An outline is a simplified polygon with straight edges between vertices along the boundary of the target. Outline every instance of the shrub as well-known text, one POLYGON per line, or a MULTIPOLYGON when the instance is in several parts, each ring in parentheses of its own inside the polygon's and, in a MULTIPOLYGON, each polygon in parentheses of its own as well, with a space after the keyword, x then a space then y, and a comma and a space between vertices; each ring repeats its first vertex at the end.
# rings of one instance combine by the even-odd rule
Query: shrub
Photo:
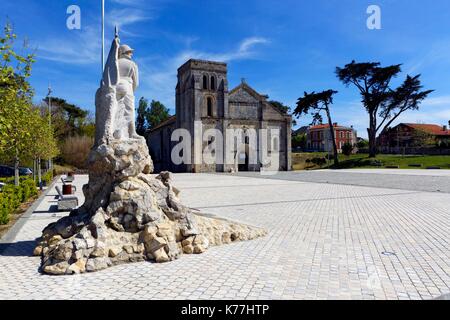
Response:
POLYGON ((37 195, 37 190, 35 181, 34 181, 31 179, 27 179, 21 183, 21 186, 23 190, 22 198, 22 202, 26 201, 30 198, 36 195, 37 195))
POLYGON ((322 166, 326 164, 327 162, 326 158, 320 158, 316 157, 311 160, 311 162, 317 165, 322 166))
POLYGON ((345 143, 342 147, 342 153, 347 156, 350 156, 352 153, 354 149, 354 146, 353 145, 349 143, 345 143))
POLYGON ((10 221, 10 216, 21 204, 37 194, 36 182, 29 178, 21 181, 20 185, 17 187, 10 183, 5 185, 0 193, 0 224, 6 224, 10 221))
POLYGON ((53 179, 53 172, 49 170, 50 171, 48 171, 43 175, 42 175, 41 179, 44 184, 48 186, 49 184, 50 186, 50 184, 53 179))
POLYGON ((61 157, 63 161, 67 164, 74 166, 80 169, 86 168, 86 161, 90 151, 94 143, 94 138, 87 136, 73 136, 67 138, 63 143, 61 147, 61 157))

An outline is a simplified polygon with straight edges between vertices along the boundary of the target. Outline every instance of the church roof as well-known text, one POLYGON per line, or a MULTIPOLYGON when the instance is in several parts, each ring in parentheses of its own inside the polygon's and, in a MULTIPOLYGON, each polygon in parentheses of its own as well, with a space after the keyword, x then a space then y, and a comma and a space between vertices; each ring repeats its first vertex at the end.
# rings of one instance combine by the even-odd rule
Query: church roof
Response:
POLYGON ((274 110, 282 116, 285 117, 290 115, 284 113, 280 110, 272 105, 271 103, 267 101, 268 97, 267 95, 261 94, 259 93, 249 85, 247 83, 243 78, 241 82, 237 87, 236 87, 229 92, 229 102, 242 102, 237 98, 233 98, 233 94, 237 93, 240 89, 248 93, 253 98, 274 110))
POLYGON ((175 122, 176 120, 176 115, 172 115, 174 116, 170 116, 169 118, 162 122, 158 125, 153 128, 149 129, 148 132, 152 132, 163 127, 171 124, 175 122))
POLYGON ((247 84, 245 80, 241 80, 243 81, 236 87, 229 92, 230 100, 231 102, 232 100, 232 95, 241 89, 247 92, 258 101, 265 101, 268 97, 269 96, 260 94, 250 86, 247 84))

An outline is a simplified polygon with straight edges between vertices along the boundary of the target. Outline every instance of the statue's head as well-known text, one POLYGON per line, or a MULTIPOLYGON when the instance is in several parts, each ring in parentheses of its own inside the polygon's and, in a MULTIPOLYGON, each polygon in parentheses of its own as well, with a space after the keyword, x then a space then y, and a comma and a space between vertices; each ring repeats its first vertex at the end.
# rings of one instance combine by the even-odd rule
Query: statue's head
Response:
POLYGON ((131 58, 133 54, 134 50, 135 49, 133 49, 127 45, 121 45, 119 48, 119 58, 123 56, 125 56, 131 58))

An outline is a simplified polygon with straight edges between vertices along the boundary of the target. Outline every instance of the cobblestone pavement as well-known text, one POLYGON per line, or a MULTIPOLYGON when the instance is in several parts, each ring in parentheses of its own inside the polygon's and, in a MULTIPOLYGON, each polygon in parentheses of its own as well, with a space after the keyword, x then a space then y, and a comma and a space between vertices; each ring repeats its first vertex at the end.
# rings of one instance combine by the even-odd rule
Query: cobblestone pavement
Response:
MULTIPOLYGON (((411 186, 416 181, 413 175, 390 175, 391 180, 402 179, 409 182, 404 189, 391 189, 388 177, 374 178, 379 174, 372 174, 373 180, 386 181, 375 187, 365 187, 341 184, 303 182, 293 178, 298 173, 290 173, 276 179, 209 174, 175 174, 176 185, 182 190, 181 197, 186 204, 205 212, 265 227, 270 232, 266 238, 211 248, 203 255, 185 255, 172 263, 158 264, 145 262, 116 266, 99 272, 73 276, 49 276, 38 273, 40 259, 31 256, 35 239, 47 224, 66 213, 48 213, 49 207, 55 205, 55 191, 49 193, 10 244, 0 244, 0 299, 431 299, 450 292, 450 207, 450 194, 446 193, 420 191, 420 186, 415 189, 411 186)), ((366 183, 367 173, 349 174, 354 181, 360 176, 360 184, 366 183)), ((77 176, 78 194, 81 198, 81 185, 87 181, 87 176, 77 176)), ((450 177, 442 178, 449 185, 450 177)))
POLYGON ((244 172, 237 174, 238 176, 257 177, 262 177, 268 179, 276 179, 294 181, 341 184, 350 185, 408 190, 450 193, 450 170, 414 170, 408 169, 404 170, 396 169, 357 169, 355 170, 321 170, 307 171, 285 172, 279 172, 274 175, 266 175, 262 176, 258 173, 252 172, 244 172))

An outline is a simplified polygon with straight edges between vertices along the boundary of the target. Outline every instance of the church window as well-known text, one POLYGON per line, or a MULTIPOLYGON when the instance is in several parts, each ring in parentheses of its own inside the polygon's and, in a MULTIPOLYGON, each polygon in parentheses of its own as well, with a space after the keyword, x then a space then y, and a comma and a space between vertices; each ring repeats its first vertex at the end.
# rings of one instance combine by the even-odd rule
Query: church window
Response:
POLYGON ((211 87, 210 85, 211 90, 215 90, 215 86, 216 88, 215 83, 215 78, 213 75, 211 78, 211 87))
POLYGON ((207 88, 208 84, 208 79, 206 75, 203 75, 203 89, 205 89, 205 91, 208 87, 207 88))
POLYGON ((207 115, 208 117, 212 117, 213 116, 212 105, 212 99, 213 98, 209 97, 207 99, 207 115))

